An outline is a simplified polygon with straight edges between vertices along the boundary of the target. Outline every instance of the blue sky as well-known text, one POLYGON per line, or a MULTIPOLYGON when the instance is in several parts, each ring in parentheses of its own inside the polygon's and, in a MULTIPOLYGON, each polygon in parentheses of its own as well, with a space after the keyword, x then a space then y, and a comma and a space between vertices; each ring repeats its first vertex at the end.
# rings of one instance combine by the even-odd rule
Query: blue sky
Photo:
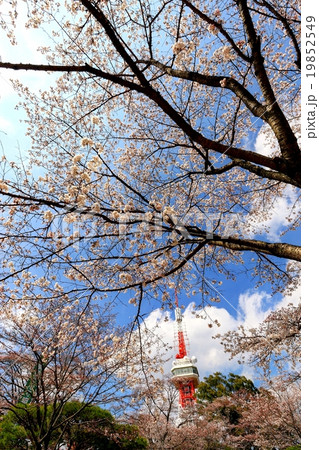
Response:
MULTIPOLYGON (((251 328, 257 326, 267 315, 272 309, 285 306, 290 302, 298 303, 298 291, 290 299, 279 295, 272 297, 270 293, 270 288, 266 285, 259 289, 252 289, 252 280, 244 274, 235 282, 221 278, 222 285, 217 284, 216 288, 219 294, 220 302, 207 307, 203 310, 198 310, 193 314, 195 305, 200 304, 200 296, 188 298, 183 297, 183 291, 179 295, 180 304, 185 304, 184 318, 190 345, 190 353, 198 358, 197 363, 201 378, 217 371, 227 373, 231 371, 243 374, 256 381, 256 374, 250 367, 237 365, 237 361, 229 361, 218 341, 212 339, 212 335, 225 332, 238 326, 244 324, 251 328), (219 321, 221 326, 208 327, 208 319, 202 319, 196 318, 196 314, 210 317, 219 321)), ((20 150, 24 156, 30 145, 29 139, 25 137, 25 124, 20 122, 24 117, 23 111, 14 109, 19 99, 12 89, 10 78, 16 78, 33 89, 45 89, 53 83, 55 76, 41 73, 4 71, 0 70, 0 142, 3 152, 11 159, 17 159, 20 150)), ((30 62, 43 62, 43 56, 36 53, 36 47, 40 41, 43 46, 45 38, 41 30, 23 29, 21 17, 21 24, 17 28, 18 47, 11 47, 0 30, 0 41, 3 42, 1 50, 1 61, 30 62)), ((148 326, 157 326, 157 330, 171 346, 174 341, 174 317, 172 311, 153 310, 146 304, 144 310, 148 326)), ((285 223, 285 213, 289 208, 294 200, 293 194, 288 189, 286 197, 279 200, 274 206, 272 217, 268 220, 269 234, 272 239, 280 239, 280 232, 285 223)), ((135 311, 134 306, 128 305, 121 308, 122 318, 129 316, 133 317, 135 311)), ((262 132, 257 136, 256 149, 263 147, 263 152, 267 152, 262 132)), ((169 373, 171 361, 165 367, 165 372, 169 373)), ((299 240, 299 232, 295 232, 294 239, 299 240)), ((123 295, 123 303, 127 303, 127 298, 123 295)), ((175 295, 172 289, 172 297, 175 295)))

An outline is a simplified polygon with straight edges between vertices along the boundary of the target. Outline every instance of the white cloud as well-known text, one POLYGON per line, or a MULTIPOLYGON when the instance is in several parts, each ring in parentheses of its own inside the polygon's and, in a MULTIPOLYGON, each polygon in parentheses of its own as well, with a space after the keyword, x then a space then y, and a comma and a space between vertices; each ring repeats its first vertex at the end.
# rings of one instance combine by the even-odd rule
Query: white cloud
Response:
POLYGON ((252 204, 252 214, 246 218, 245 227, 251 230, 250 234, 251 238, 257 234, 267 233, 268 239, 280 241, 282 232, 290 227, 290 225, 296 221, 300 212, 300 199, 297 190, 291 186, 287 186, 277 197, 273 199, 272 203, 268 203, 264 210, 256 209, 252 204))
POLYGON ((299 211, 299 207, 295 208, 298 202, 298 198, 296 190, 291 187, 287 187, 283 193, 282 197, 277 198, 269 211, 269 218, 264 225, 269 228, 269 235, 270 239, 278 239, 283 228, 289 226, 291 220, 294 221, 297 216, 299 211))
MULTIPOLYGON (((260 129, 257 136, 254 146, 256 152, 265 156, 274 156, 274 154, 280 155, 280 152, 278 142, 273 132, 268 124, 264 124, 260 129)), ((299 144, 300 144, 301 136, 300 117, 294 117, 292 118, 288 118, 289 123, 291 128, 295 135, 299 144)))
MULTIPOLYGON (((189 356, 196 356, 200 379, 217 371, 227 374, 231 372, 239 373, 253 380, 256 376, 255 368, 245 365, 239 365, 237 359, 229 360, 229 355, 224 352, 224 348, 217 339, 211 338, 219 334, 223 334, 242 325, 249 328, 257 327, 269 314, 273 310, 286 306, 290 303, 297 304, 299 300, 299 290, 290 297, 282 297, 274 304, 270 295, 263 291, 248 291, 239 295, 238 307, 236 317, 232 316, 225 308, 212 305, 201 309, 195 309, 194 303, 189 304, 183 314, 183 322, 185 326, 187 339, 189 343, 189 356), (208 325, 216 320, 221 324, 219 328, 215 323, 211 329, 208 325)), ((174 314, 165 312, 158 309, 150 314, 145 322, 148 328, 153 330, 168 346, 172 346, 175 350, 170 350, 167 355, 170 359, 164 366, 164 374, 169 374, 177 350, 176 346, 177 342, 176 337, 174 347, 174 330, 176 333, 174 314)))
POLYGON ((14 131, 14 126, 12 122, 10 121, 9 121, 3 117, 0 116, 0 132, 5 133, 9 133, 14 131))
POLYGON ((280 299, 276 305, 276 309, 278 309, 283 308, 288 306, 288 304, 292 304, 295 306, 296 306, 300 303, 301 295, 301 288, 300 283, 297 288, 292 292, 291 291, 291 295, 285 295, 280 299))
POLYGON ((244 293, 239 295, 239 308, 238 321, 244 325, 250 328, 254 327, 264 320, 269 310, 265 310, 265 306, 268 304, 272 297, 265 292, 254 292, 248 291, 244 293))
MULTIPOLYGON (((294 221, 298 213, 298 208, 294 208, 298 200, 298 195, 295 188, 288 186, 282 193, 282 195, 277 197, 273 203, 267 206, 267 214, 268 218, 256 225, 256 233, 260 234, 263 230, 267 230, 267 233, 270 239, 278 239, 283 228, 289 225, 290 221, 294 221)), ((262 126, 257 136, 254 146, 256 152, 262 155, 272 157, 276 155, 280 155, 280 152, 277 141, 274 134, 269 125, 266 124, 262 126)), ((289 120, 291 127, 297 138, 298 142, 300 142, 300 119, 289 120)))
POLYGON ((266 156, 272 156, 275 154, 273 153, 278 153, 278 145, 276 141, 275 137, 271 129, 268 125, 263 125, 265 126, 262 126, 257 136, 255 143, 255 151, 259 154, 266 156))
MULTIPOLYGON (((228 361, 228 355, 225 355, 220 344, 217 340, 212 339, 212 336, 220 332, 224 333, 230 329, 236 328, 237 322, 225 309, 212 306, 207 307, 203 310, 194 310, 194 305, 192 302, 185 310, 183 314, 183 322, 186 330, 185 334, 187 347, 190 356, 196 356, 198 360, 198 367, 201 377, 205 376, 216 371, 220 371, 224 370, 229 371, 234 364, 228 361), (209 328, 210 319, 220 321, 221 327, 213 324, 213 328, 209 328), (199 317, 207 317, 205 319, 199 317)), ((174 349, 169 351, 167 355, 171 358, 164 366, 164 372, 169 375, 173 360, 177 351, 176 344, 177 346, 176 332, 174 314, 165 313, 158 309, 150 314, 146 321, 146 326, 154 331, 166 344, 174 349)))

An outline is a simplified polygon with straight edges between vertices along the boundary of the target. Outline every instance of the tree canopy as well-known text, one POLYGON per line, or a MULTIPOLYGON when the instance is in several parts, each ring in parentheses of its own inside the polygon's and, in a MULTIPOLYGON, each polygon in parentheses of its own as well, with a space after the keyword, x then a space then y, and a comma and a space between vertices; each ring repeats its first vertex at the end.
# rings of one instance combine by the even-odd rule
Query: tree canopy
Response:
POLYGON ((231 373, 227 377, 219 372, 216 372, 212 375, 207 376, 209 377, 204 377, 204 381, 200 382, 198 387, 196 396, 200 400, 211 402, 215 399, 220 397, 229 396, 234 393, 240 391, 245 391, 252 394, 257 393, 258 389, 255 387, 253 382, 245 377, 231 373))
MULTIPOLYGON (((93 449, 143 449, 148 447, 148 443, 145 439, 138 435, 138 430, 132 426, 122 424, 117 422, 109 411, 93 405, 83 408, 83 404, 73 401, 65 404, 63 408, 61 425, 54 430, 47 442, 39 446, 34 446, 34 448, 46 449, 47 448, 58 448, 58 444, 67 443, 68 447, 76 450, 92 448, 93 449)), ((0 427, 0 448, 4 450, 23 449, 29 448, 27 442, 27 438, 34 444, 31 434, 37 430, 33 429, 30 421, 28 426, 22 419, 19 412, 19 404, 13 410, 1 418, 0 427)), ((36 423, 36 409, 30 404, 25 414, 31 416, 36 423)), ((53 405, 49 405, 48 410, 48 417, 53 413, 53 405)))
MULTIPOLYGON (((84 312, 82 302, 69 302, 66 296, 60 301, 51 297, 47 302, 39 300, 35 294, 34 299, 7 302, 0 310, 0 404, 3 414, 8 413, 11 418, 8 423, 3 415, 2 422, 8 432, 3 439, 9 444, 12 435, 20 439, 20 435, 26 435, 36 449, 46 449, 53 442, 60 442, 75 424, 94 413, 96 418, 99 409, 95 410, 93 405, 97 403, 116 411, 123 411, 132 400, 132 388, 143 373, 141 366, 141 360, 154 371, 159 370, 154 364, 150 364, 149 348, 154 348, 154 341, 150 338, 141 351, 137 350, 140 343, 139 336, 114 324, 115 316, 101 305, 87 304, 84 312)), ((103 440, 104 436, 101 430, 95 431, 90 425, 87 429, 82 427, 73 429, 89 439, 91 430, 103 440)), ((101 414, 104 419, 111 414, 102 410, 101 414)), ((159 356, 156 363, 162 364, 159 356)))
MULTIPOLYGON (((105 296, 109 293, 133 290, 131 302, 137 304, 141 301, 141 292, 152 292, 168 299, 167 287, 182 284, 186 292, 197 286, 205 296, 214 291, 212 283, 221 273, 231 277, 244 267, 252 278, 273 283, 278 291, 296 282, 300 249, 292 231, 298 226, 298 189, 300 185, 299 112, 300 81, 299 6, 298 1, 282 3, 252 0, 195 2, 166 0, 154 2, 142 1, 95 1, 53 2, 28 0, 28 27, 44 28, 48 36, 48 44, 40 48, 48 62, 1 61, 0 70, 27 70, 61 73, 50 90, 36 93, 16 81, 16 89, 23 95, 22 104, 28 116, 28 133, 33 142, 28 164, 12 164, 5 156, 2 161, 2 179, 0 187, 4 217, 1 230, 3 283, 36 270, 58 278, 65 291, 85 295, 105 296), (272 240, 267 231, 274 210, 283 198, 288 204, 287 217, 283 218, 281 232, 286 234, 288 241, 272 240), (262 138, 263 149, 256 148, 256 137, 262 138)), ((20 12, 20 4, 13 3, 9 15, 2 15, 2 24, 14 44, 14 19, 20 12)))
POLYGON ((288 388, 282 379, 272 379, 267 387, 255 387, 254 383, 248 378, 230 373, 227 375, 217 372, 204 378, 197 390, 197 403, 189 409, 186 408, 177 415, 176 406, 172 396, 173 385, 162 380, 153 386, 151 390, 144 393, 146 407, 138 409, 130 420, 139 427, 141 433, 148 439, 151 449, 175 448, 189 450, 196 448, 205 449, 243 450, 252 448, 269 449, 278 447, 283 450, 294 445, 298 448, 301 434, 300 425, 300 385, 296 383, 290 384, 288 388))
POLYGON ((232 359, 239 355, 242 361, 246 360, 250 364, 261 369, 268 379, 277 372, 273 368, 275 367, 282 378, 282 383, 285 378, 288 383, 300 380, 301 376, 301 304, 295 306, 290 304, 286 307, 284 307, 270 313, 258 327, 248 329, 244 326, 240 326, 236 331, 227 332, 222 338, 222 342, 226 352, 230 353, 232 359))

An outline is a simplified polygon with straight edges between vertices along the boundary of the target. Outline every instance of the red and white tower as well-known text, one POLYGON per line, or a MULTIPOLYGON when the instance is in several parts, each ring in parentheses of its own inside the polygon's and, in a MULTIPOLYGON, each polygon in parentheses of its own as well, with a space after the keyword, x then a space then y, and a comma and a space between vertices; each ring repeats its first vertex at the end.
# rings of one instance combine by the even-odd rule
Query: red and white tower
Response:
POLYGON ((199 383, 199 375, 198 370, 195 364, 197 361, 195 357, 190 358, 187 353, 185 338, 185 333, 183 327, 183 318, 181 310, 178 305, 178 300, 175 292, 175 318, 177 329, 178 349, 178 353, 175 357, 171 371, 172 373, 172 382, 179 391, 179 404, 181 408, 193 405, 196 401, 195 396, 195 390, 199 383))

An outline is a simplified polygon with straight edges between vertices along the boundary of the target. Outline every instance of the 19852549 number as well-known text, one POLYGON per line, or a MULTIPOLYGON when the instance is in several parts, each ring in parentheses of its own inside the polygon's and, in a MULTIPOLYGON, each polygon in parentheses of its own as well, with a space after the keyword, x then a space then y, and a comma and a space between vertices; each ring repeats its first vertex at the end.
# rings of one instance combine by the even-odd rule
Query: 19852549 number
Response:
POLYGON ((306 73, 306 77, 315 77, 316 67, 316 50, 315 46, 316 42, 315 40, 316 36, 315 31, 315 17, 311 16, 306 16, 306 29, 305 52, 306 54, 305 59, 306 63, 305 65, 306 73))

